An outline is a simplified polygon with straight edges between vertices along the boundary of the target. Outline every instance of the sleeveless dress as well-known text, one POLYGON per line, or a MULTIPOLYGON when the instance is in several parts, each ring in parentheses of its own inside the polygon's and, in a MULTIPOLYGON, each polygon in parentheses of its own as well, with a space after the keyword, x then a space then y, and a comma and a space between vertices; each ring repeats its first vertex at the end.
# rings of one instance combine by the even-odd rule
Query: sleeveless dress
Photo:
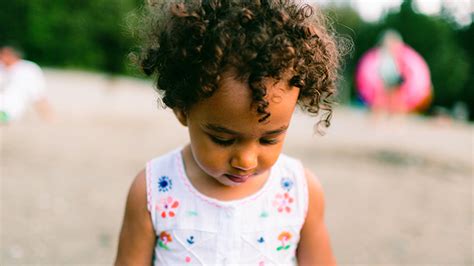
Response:
POLYGON ((296 250, 300 237, 300 232, 306 217, 308 202, 308 191, 303 166, 299 161, 285 155, 281 154, 272 169, 269 178, 259 191, 245 198, 229 201, 222 201, 206 196, 195 189, 186 175, 181 150, 178 149, 148 162, 146 168, 147 190, 147 205, 157 237, 153 261, 154 265, 296 265, 296 250))

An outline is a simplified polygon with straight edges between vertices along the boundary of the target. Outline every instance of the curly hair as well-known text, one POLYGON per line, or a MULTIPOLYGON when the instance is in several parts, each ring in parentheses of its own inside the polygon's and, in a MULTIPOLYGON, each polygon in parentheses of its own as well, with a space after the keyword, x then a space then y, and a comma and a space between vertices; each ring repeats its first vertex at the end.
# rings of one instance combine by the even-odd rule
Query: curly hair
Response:
POLYGON ((148 0, 149 4, 144 10, 141 20, 141 27, 143 42, 139 63, 143 71, 148 75, 157 75, 156 87, 162 94, 162 103, 171 108, 181 108, 185 110, 201 99, 211 96, 216 90, 223 71, 231 67, 242 81, 247 82, 253 97, 252 102, 260 118, 259 123, 265 120, 271 115, 266 110, 269 104, 265 97, 267 92, 263 82, 264 78, 282 79, 283 74, 291 70, 290 86, 299 87, 298 105, 305 111, 316 116, 321 109, 326 113, 321 119, 325 127, 329 127, 332 114, 333 96, 335 94, 341 55, 335 34, 330 31, 322 15, 309 5, 301 5, 292 0, 189 0, 174 4, 168 1, 148 0))

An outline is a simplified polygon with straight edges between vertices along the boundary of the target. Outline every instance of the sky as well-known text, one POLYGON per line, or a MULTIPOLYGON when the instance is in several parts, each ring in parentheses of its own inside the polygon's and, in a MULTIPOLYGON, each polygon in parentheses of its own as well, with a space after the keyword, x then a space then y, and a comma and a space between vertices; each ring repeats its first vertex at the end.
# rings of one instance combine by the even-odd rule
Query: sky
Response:
MULTIPOLYGON (((439 14, 443 3, 448 9, 452 10, 453 15, 460 24, 465 25, 471 23, 471 15, 474 11, 474 1, 468 0, 414 0, 415 9, 423 13, 431 15, 439 14)), ((339 4, 348 3, 358 10, 361 16, 368 21, 375 21, 386 11, 390 8, 398 8, 403 0, 319 0, 315 2, 326 4, 329 3, 334 3, 339 4)))

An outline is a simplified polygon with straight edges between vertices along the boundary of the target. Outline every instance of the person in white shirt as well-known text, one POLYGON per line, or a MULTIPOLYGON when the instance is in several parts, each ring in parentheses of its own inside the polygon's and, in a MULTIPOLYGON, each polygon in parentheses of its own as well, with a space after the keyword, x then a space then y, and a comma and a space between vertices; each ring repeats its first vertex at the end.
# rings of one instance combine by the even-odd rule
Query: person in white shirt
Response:
POLYGON ((27 110, 28 106, 32 104, 45 121, 51 121, 53 117, 52 109, 47 99, 45 92, 45 81, 43 73, 40 67, 33 62, 22 59, 21 52, 14 48, 9 46, 0 47, 0 123, 4 124, 20 118, 23 113, 27 110))

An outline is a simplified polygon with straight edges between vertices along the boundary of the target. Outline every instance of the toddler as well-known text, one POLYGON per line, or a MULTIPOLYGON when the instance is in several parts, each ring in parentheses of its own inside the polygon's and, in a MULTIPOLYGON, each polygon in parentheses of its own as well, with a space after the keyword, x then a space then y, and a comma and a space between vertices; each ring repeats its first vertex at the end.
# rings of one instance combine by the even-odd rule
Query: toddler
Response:
POLYGON ((335 265, 324 220, 324 197, 319 181, 298 160, 281 153, 286 133, 296 106, 313 115, 323 112, 319 125, 329 126, 332 110, 331 97, 334 93, 340 56, 334 36, 329 31, 314 8, 291 1, 251 0, 246 1, 224 0, 189 0, 179 3, 149 1, 141 23, 144 46, 139 63, 146 74, 156 76, 156 85, 166 106, 172 109, 178 121, 189 130, 190 143, 183 147, 151 160, 136 177, 129 191, 119 243, 116 265, 297 265, 335 265))

